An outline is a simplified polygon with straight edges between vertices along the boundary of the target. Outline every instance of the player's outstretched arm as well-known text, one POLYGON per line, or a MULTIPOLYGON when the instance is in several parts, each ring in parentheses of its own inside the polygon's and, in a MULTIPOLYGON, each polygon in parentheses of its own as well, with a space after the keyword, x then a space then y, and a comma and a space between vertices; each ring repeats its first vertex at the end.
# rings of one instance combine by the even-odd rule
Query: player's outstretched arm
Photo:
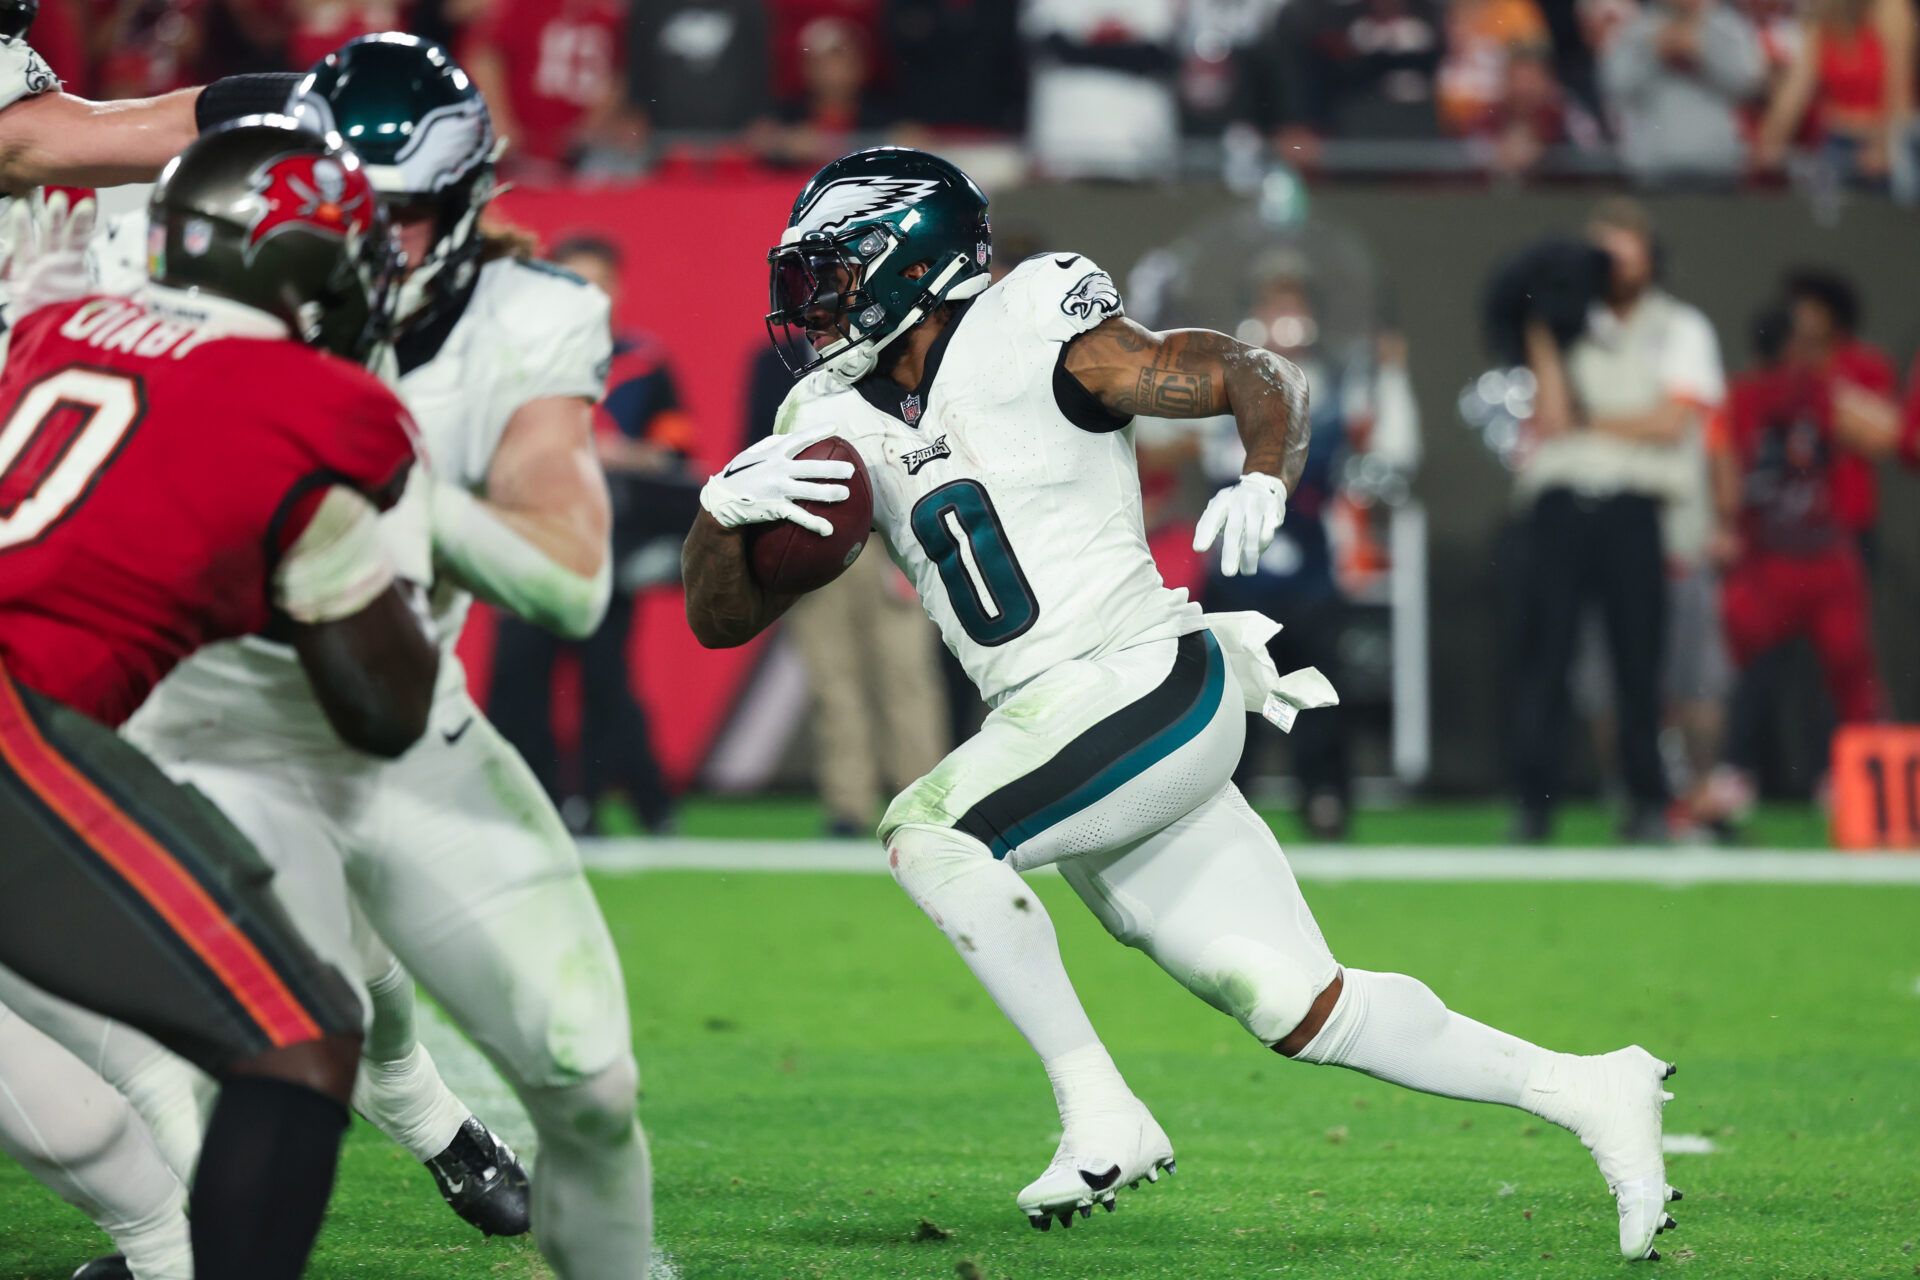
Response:
POLYGON ((198 136, 195 106, 202 90, 193 87, 155 98, 98 103, 59 92, 43 93, 18 101, 0 113, 0 191, 16 193, 38 185, 106 186, 153 180, 166 163, 198 136))
POLYGON ((1286 499, 1304 470, 1311 432, 1306 378, 1299 368, 1284 358, 1209 330, 1150 331, 1117 314, 1073 340, 1066 350, 1065 367, 1106 410, 1122 418, 1140 414, 1180 420, 1232 413, 1247 454, 1241 481, 1215 495, 1197 524, 1194 550, 1207 551, 1219 540, 1224 574, 1252 574, 1284 519, 1286 499))

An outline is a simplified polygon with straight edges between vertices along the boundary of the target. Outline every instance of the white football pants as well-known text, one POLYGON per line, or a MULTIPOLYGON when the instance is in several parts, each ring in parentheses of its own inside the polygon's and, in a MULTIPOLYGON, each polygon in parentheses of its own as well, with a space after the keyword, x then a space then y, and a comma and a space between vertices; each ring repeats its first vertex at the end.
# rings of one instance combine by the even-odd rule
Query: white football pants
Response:
POLYGON ((373 1054, 355 1104, 415 1151, 447 1141, 463 1116, 409 1033, 412 990, 355 917, 355 910, 515 1088, 537 1132, 533 1224, 542 1252, 563 1280, 632 1280, 647 1273, 651 1226, 650 1161, 635 1111, 637 1076, 620 964, 576 849, 536 779, 463 690, 440 696, 427 735, 398 761, 376 761, 335 744, 281 741, 235 732, 213 721, 153 735, 129 733, 174 778, 196 786, 256 843, 276 874, 275 889, 315 950, 344 973, 361 975, 382 1015, 368 1037, 373 1054))
MULTIPOLYGON (((137 1280, 192 1280, 193 1266, 185 1212, 186 1188, 159 1151, 148 1128, 127 1100, 87 1063, 8 1008, 0 1006, 0 1149, 110 1235, 137 1280)), ((198 1113, 190 1099, 184 1106, 188 1116, 198 1113)), ((24 984, 8 970, 9 986, 24 984)))

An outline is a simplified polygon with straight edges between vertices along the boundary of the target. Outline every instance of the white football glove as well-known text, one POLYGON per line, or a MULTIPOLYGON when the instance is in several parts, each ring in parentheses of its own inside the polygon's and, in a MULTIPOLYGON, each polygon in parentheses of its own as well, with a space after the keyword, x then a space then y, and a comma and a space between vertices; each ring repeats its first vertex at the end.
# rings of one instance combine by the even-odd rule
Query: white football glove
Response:
POLYGON ((1215 494, 1197 523, 1193 547, 1196 552, 1207 552, 1218 539, 1220 543, 1223 576, 1254 575, 1260 559, 1284 520, 1287 495, 1286 486, 1276 477, 1263 473, 1248 473, 1234 485, 1215 494))
POLYGON ((8 213, 7 234, 13 249, 5 271, 16 316, 39 308, 86 295, 95 288, 87 254, 97 218, 97 201, 91 189, 64 187, 40 187, 13 201, 8 213))
POLYGON ((723 527, 788 520, 824 538, 834 532, 831 523, 798 507, 798 501, 839 502, 850 496, 846 485, 819 482, 846 479, 853 475, 853 464, 842 460, 798 459, 794 456, 810 445, 833 434, 832 428, 810 433, 768 437, 740 453, 706 483, 701 492, 700 505, 723 527))

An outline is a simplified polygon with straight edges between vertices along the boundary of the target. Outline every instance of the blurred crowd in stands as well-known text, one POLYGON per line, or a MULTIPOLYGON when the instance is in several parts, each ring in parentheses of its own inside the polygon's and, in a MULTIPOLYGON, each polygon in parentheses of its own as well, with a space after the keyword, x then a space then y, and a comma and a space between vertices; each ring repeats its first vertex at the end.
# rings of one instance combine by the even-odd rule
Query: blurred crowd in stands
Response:
POLYGON ((1000 147, 1011 164, 1050 175, 1149 179, 1201 166, 1255 171, 1264 152, 1308 168, 1631 174, 1646 183, 1727 183, 1782 176, 1913 194, 1919 186, 1909 129, 1916 76, 1915 0, 47 0, 33 39, 75 91, 99 97, 143 96, 237 71, 301 67, 359 32, 401 28, 449 42, 486 90, 524 178, 572 166, 614 174, 677 161, 814 165, 864 140, 1000 147))

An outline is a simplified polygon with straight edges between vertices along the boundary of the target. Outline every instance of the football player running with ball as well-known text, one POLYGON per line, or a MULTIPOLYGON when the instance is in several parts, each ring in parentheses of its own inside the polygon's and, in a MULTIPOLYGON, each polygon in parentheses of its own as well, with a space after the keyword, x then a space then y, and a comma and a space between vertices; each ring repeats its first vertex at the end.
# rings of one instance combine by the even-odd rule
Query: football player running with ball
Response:
MULTIPOLYGON (((1617 1202, 1620 1251, 1630 1259, 1655 1257, 1655 1234, 1671 1225, 1661 1146, 1662 1081, 1673 1068, 1636 1046, 1593 1058, 1546 1050, 1452 1012, 1417 978, 1340 966, 1328 948, 1275 839, 1230 782, 1251 708, 1283 724, 1334 695, 1315 671, 1278 676, 1264 652, 1275 624, 1256 614, 1210 615, 1162 583, 1146 546, 1130 421, 1136 413, 1186 419, 1231 412, 1247 447, 1247 473, 1206 508, 1195 546, 1219 545, 1227 573, 1251 572, 1283 518, 1288 488, 1302 472, 1308 436, 1304 378, 1288 361, 1207 330, 1150 332, 1126 318, 1110 277, 1078 253, 1042 253, 990 286, 987 201, 954 165, 916 150, 884 148, 850 154, 821 170, 802 190, 771 262, 772 330, 801 330, 810 348, 775 430, 806 441, 835 434, 857 448, 874 493, 874 524, 992 710, 979 733, 891 803, 879 830, 894 878, 941 929, 1045 1065, 1065 1131, 1054 1159, 1017 1199, 1036 1228, 1112 1205, 1116 1188, 1174 1169, 1174 1145, 1116 1070, 1064 972, 1050 919, 1019 873, 1053 863, 1109 931, 1281 1055, 1340 1066, 1429 1093, 1520 1108, 1572 1130, 1592 1152, 1617 1202)), ((844 499, 851 463, 801 459, 788 447, 759 446, 709 482, 685 554, 689 622, 706 646, 737 646, 762 631, 793 602, 750 576, 747 531, 769 520, 815 521, 795 500, 844 499)))

